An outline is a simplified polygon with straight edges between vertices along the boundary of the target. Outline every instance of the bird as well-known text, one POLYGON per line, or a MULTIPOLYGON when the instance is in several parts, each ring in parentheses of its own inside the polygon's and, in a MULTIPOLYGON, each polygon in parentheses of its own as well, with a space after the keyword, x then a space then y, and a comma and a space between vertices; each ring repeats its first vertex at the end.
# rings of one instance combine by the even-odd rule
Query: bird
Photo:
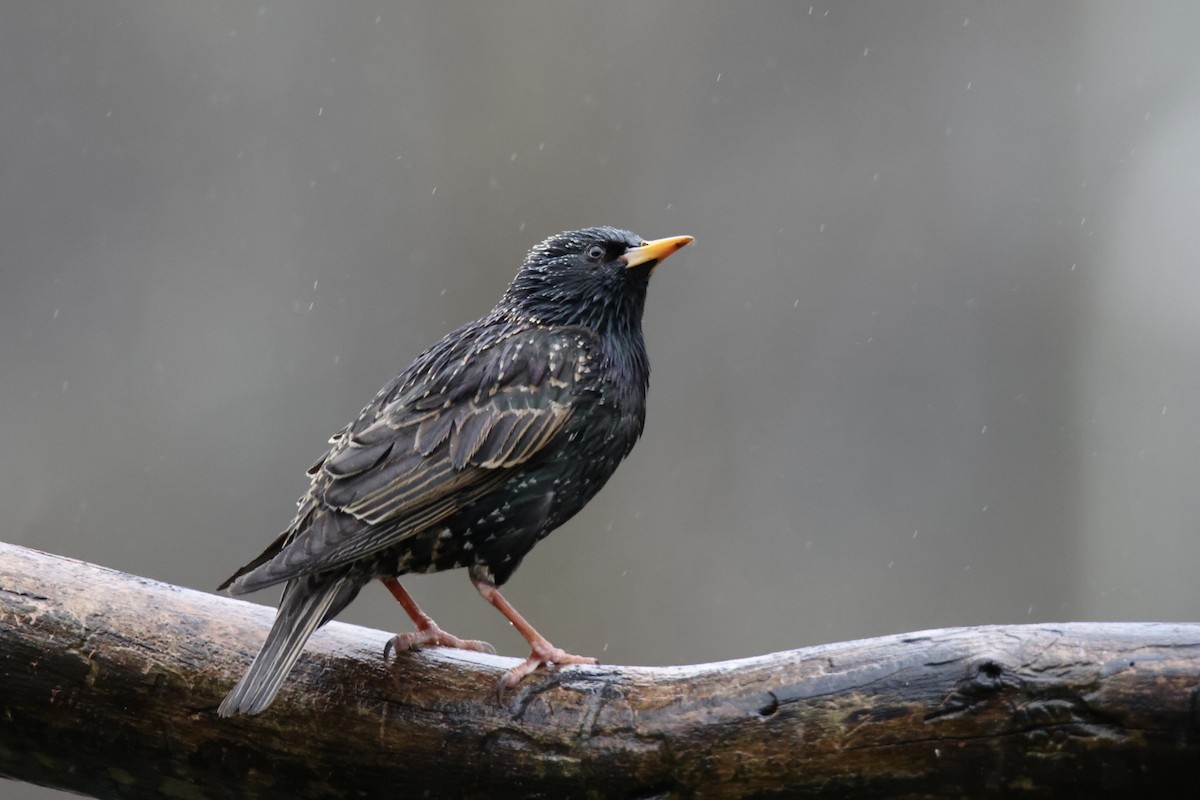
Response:
POLYGON ((641 322, 651 274, 662 261, 695 240, 687 235, 648 241, 626 230, 604 226, 559 233, 532 247, 499 301, 489 313, 448 333, 381 389, 355 420, 329 438, 330 450, 308 470, 310 483, 289 526, 258 556, 239 569, 218 588, 239 595, 284 584, 274 623, 252 664, 217 709, 220 717, 260 713, 272 703, 313 632, 341 612, 367 584, 379 579, 401 605, 417 629, 389 639, 383 655, 432 645, 495 653, 488 643, 458 638, 442 630, 398 582, 401 575, 464 568, 478 593, 510 621, 530 645, 530 656, 499 679, 501 694, 541 667, 598 663, 553 646, 498 591, 537 542, 575 515, 600 490, 643 433, 650 370, 641 322))

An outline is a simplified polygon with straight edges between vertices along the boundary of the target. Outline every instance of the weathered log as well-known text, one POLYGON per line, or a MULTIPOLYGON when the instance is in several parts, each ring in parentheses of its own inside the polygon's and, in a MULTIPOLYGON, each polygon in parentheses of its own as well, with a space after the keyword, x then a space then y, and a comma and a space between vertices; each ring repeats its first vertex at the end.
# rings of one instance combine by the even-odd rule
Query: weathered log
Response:
POLYGON ((318 632, 275 704, 262 716, 220 719, 214 709, 256 651, 272 618, 269 609, 0 543, 0 775, 106 798, 273 796, 300 797, 692 797, 1195 796, 1200 757, 1200 624, 1049 624, 938 630, 801 649, 730 662, 672 668, 574 667, 533 675, 501 701, 495 695, 496 680, 514 659, 442 650, 405 654, 390 665, 381 656, 388 633, 336 623, 318 632))

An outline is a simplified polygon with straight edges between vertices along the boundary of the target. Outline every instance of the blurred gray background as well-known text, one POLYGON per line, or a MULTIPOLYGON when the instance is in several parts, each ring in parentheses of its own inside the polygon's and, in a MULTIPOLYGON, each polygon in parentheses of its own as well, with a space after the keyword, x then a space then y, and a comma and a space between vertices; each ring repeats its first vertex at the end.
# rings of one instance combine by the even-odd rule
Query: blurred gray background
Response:
MULTIPOLYGON (((1197 3, 734 3, 636 2, 605 4, 177 3, 4 3, 0 21, 0 539, 210 590, 283 528, 327 439, 426 345, 494 304, 530 245, 561 229, 612 223, 651 237, 691 233, 699 241, 656 272, 644 321, 654 372, 645 438, 598 499, 528 557, 505 593, 555 644, 614 663, 664 664, 733 658, 804 645, 941 626, 1069 620, 1196 620, 1200 606, 1200 369, 1200 59, 1197 3)), ((457 572, 405 582, 444 627, 524 656, 524 644, 457 572)), ((382 588, 367 589, 342 620, 407 630, 407 619, 382 588)))

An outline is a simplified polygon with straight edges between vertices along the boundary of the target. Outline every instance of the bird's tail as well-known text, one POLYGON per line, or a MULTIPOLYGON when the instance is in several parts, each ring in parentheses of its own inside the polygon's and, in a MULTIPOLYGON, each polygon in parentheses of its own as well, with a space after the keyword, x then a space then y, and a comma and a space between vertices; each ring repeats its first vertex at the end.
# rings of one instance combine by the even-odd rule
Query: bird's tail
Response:
POLYGON ((218 707, 218 715, 228 717, 239 713, 256 714, 268 707, 276 696, 283 682, 297 661, 307 641, 316 628, 335 615, 353 599, 361 586, 344 575, 335 577, 323 576, 307 576, 290 580, 285 589, 276 618, 266 640, 249 669, 218 707))

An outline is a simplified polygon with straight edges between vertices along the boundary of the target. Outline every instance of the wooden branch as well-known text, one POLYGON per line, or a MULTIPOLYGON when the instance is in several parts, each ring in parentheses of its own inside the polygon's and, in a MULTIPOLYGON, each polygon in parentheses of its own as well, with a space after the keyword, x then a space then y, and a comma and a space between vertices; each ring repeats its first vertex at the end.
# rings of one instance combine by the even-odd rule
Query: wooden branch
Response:
POLYGON ((533 676, 500 703, 494 693, 497 677, 514 659, 439 650, 404 655, 390 667, 381 656, 387 633, 336 623, 317 633, 276 703, 261 716, 220 720, 214 709, 254 655, 270 623, 271 609, 114 572, 105 568, 0 543, 0 775, 106 798, 270 796, 707 797, 1194 796, 1200 745, 1200 624, 1052 624, 941 630, 829 645, 716 664, 671 668, 575 667, 533 676))

